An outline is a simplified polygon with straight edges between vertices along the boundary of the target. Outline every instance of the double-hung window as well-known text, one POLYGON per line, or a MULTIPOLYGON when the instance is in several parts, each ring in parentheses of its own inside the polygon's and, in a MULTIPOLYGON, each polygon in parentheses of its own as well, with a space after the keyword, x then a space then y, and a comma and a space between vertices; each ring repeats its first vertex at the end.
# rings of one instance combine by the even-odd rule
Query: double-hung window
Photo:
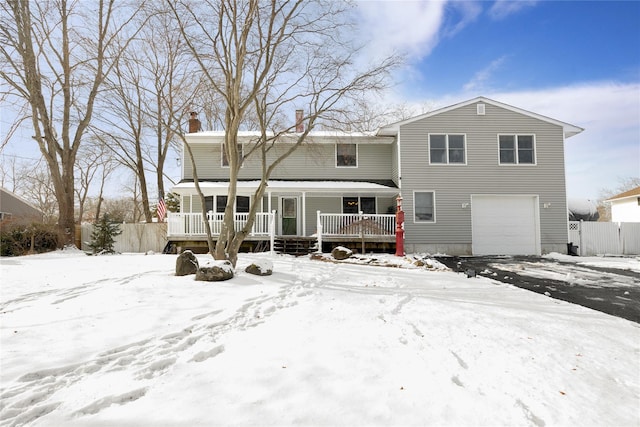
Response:
POLYGON ((376 201, 375 197, 343 197, 343 213, 355 214, 361 211, 365 214, 376 214, 376 201))
POLYGON ((534 135, 499 135, 499 164, 535 164, 535 140, 534 135))
POLYGON ((430 191, 414 191, 414 222, 435 222, 435 196, 434 192, 430 191))
MULTIPOLYGON (((222 159, 221 161, 222 167, 229 167, 229 160, 227 155, 226 148, 224 143, 222 143, 222 159)), ((244 158, 243 153, 243 145, 241 144, 237 144, 237 146, 238 158, 240 162, 244 158)))
MULTIPOLYGON (((236 196, 235 213, 248 213, 250 205, 250 197, 246 196, 236 196)), ((227 204, 228 196, 224 195, 215 196, 215 213, 224 213, 227 204)), ((213 210, 213 197, 206 197, 207 205, 207 211, 213 210)))
POLYGON ((357 167, 357 144, 342 144, 338 143, 340 144, 336 144, 336 167, 357 167))
POLYGON ((429 134, 429 146, 430 164, 466 164, 466 149, 465 134, 429 134))

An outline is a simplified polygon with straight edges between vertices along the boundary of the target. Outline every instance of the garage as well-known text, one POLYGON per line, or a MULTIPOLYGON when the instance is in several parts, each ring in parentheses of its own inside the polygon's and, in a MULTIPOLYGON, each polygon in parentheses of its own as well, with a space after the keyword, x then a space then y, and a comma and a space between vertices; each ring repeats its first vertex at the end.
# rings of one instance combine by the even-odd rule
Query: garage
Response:
POLYGON ((472 217, 472 250, 474 255, 540 255, 540 236, 538 202, 538 196, 502 195, 471 195, 472 217))

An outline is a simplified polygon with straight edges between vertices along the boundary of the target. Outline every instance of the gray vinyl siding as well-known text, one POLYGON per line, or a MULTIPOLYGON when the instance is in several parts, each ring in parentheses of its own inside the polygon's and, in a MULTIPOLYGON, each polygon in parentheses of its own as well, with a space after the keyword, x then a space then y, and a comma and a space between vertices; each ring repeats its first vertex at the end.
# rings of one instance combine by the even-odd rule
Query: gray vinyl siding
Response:
MULTIPOLYGON (((358 167, 340 168, 335 166, 335 144, 313 144, 307 144, 299 148, 278 166, 271 176, 271 179, 302 180, 388 180, 392 179, 392 144, 358 144, 358 167)), ((196 159, 197 174, 200 180, 229 180, 229 169, 221 167, 221 144, 217 143, 205 144, 192 144, 192 150, 196 159)), ((261 161, 259 155, 252 155, 246 158, 239 174, 239 179, 261 179, 261 161)), ((187 154, 183 162, 183 179, 193 179, 192 164, 187 154)), ((276 153, 282 153, 291 145, 283 144, 276 148, 276 153)), ((249 151, 245 147, 245 154, 249 151)))
POLYGON ((486 103, 486 116, 476 115, 476 104, 472 104, 406 124, 400 128, 401 142, 401 158, 403 207, 406 213, 405 238, 408 245, 428 245, 432 246, 467 245, 471 248, 471 194, 539 195, 540 203, 540 220, 541 244, 543 252, 566 245, 568 234, 564 162, 563 127, 486 103), (428 133, 466 134, 466 165, 429 165, 428 133), (534 134, 537 165, 499 165, 498 134, 534 134), (414 223, 413 198, 414 191, 433 191, 435 195, 435 223, 414 223), (550 208, 543 208, 543 203, 551 203, 550 208), (468 207, 462 208, 463 203, 469 203, 468 207))

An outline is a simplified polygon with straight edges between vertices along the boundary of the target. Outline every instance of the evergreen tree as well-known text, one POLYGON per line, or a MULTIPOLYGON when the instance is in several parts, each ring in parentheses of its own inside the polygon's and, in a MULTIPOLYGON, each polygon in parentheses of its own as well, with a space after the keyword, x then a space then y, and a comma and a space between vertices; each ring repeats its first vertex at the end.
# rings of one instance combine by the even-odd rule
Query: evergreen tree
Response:
POLYGON ((113 246, 115 242, 115 237, 121 234, 122 232, 118 223, 114 222, 110 219, 108 214, 104 214, 100 220, 95 224, 91 236, 91 241, 89 245, 94 254, 113 254, 115 251, 113 246))

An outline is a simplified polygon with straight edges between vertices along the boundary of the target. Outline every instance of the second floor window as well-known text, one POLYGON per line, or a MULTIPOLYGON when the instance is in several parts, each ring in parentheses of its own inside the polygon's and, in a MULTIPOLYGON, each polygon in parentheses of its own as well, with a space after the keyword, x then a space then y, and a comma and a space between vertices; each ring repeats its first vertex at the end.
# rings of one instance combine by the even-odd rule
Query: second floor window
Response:
POLYGON ((357 167, 357 144, 336 144, 336 167, 357 167))
POLYGON ((535 144, 533 135, 499 135, 499 160, 500 164, 535 164, 535 144))
MULTIPOLYGON (((226 144, 222 143, 222 167, 229 167, 229 162, 228 157, 226 151, 225 145, 226 144)), ((237 144, 238 156, 239 160, 243 159, 243 145, 241 144, 237 144)))
POLYGON ((465 164, 466 162, 465 135, 441 134, 431 134, 429 137, 429 146, 430 164, 465 164))

